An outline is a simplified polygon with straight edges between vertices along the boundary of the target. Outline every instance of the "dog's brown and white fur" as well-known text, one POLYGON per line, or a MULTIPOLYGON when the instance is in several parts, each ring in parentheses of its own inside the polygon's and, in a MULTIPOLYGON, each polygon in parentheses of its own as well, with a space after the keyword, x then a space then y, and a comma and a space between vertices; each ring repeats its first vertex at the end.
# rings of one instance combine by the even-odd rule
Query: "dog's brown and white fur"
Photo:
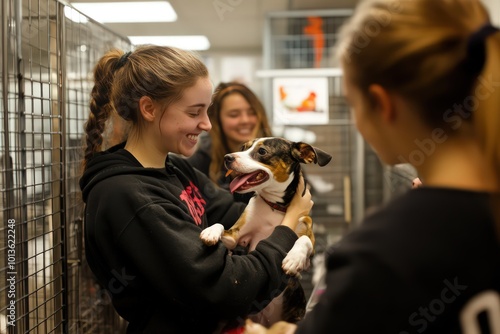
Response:
MULTIPOLYGON (((239 219, 232 228, 226 231, 221 224, 216 224, 202 231, 200 236, 206 245, 212 245, 221 240, 228 249, 233 249, 239 244, 253 251, 259 241, 268 237, 273 231, 276 226, 280 225, 287 208, 295 194, 301 174, 301 163, 316 163, 320 166, 324 166, 332 160, 330 155, 308 144, 300 142, 293 142, 279 137, 269 137, 254 140, 245 144, 240 152, 230 153, 225 156, 225 163, 228 173, 235 176, 229 187, 232 192, 245 193, 253 191, 257 194, 252 199, 239 219)), ((313 252, 314 242, 314 237, 312 229, 312 219, 308 216, 300 218, 300 222, 295 232, 299 237, 294 246, 283 260, 282 267, 286 274, 294 276, 308 268, 310 256, 313 252)))

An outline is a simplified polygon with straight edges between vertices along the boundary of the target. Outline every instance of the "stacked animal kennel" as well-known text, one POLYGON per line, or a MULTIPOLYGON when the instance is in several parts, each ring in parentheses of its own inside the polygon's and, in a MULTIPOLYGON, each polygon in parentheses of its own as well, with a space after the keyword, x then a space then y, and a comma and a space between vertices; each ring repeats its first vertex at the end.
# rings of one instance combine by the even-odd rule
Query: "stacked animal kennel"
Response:
POLYGON ((1 0, 1 61, 2 82, 0 86, 0 139, 2 208, 0 214, 0 333, 118 333, 122 323, 114 311, 106 294, 94 281, 85 263, 82 241, 82 204, 78 183, 81 167, 83 126, 88 114, 88 102, 91 86, 91 71, 98 58, 111 47, 130 49, 128 40, 114 33, 56 0, 1 0))
POLYGON ((276 111, 276 81, 286 82, 288 78, 299 82, 318 78, 325 79, 327 86, 327 104, 328 118, 316 124, 306 122, 309 115, 303 113, 304 124, 283 123, 278 129, 285 135, 291 132, 293 137, 297 131, 289 131, 298 128, 303 132, 314 133, 315 145, 332 154, 334 160, 324 169, 313 165, 304 166, 313 186, 316 182, 318 186, 315 192, 313 215, 317 233, 324 233, 327 244, 334 242, 360 221, 367 209, 380 205, 384 200, 383 168, 374 154, 355 129, 348 107, 342 95, 342 74, 335 56, 335 45, 340 26, 351 16, 353 10, 315 10, 313 11, 290 11, 269 13, 266 19, 264 42, 264 69, 257 74, 263 79, 265 107, 271 111, 271 118, 276 111))

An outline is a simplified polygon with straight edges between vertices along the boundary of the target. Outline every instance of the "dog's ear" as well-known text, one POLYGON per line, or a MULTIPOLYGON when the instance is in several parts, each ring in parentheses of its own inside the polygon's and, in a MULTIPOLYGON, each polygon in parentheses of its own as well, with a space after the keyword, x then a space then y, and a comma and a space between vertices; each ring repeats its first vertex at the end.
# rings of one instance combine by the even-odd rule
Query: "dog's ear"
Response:
POLYGON ((292 146, 292 156, 297 160, 302 163, 307 163, 305 164, 313 163, 317 163, 320 167, 327 165, 331 161, 332 157, 331 155, 325 152, 306 143, 300 142, 295 142, 292 146))

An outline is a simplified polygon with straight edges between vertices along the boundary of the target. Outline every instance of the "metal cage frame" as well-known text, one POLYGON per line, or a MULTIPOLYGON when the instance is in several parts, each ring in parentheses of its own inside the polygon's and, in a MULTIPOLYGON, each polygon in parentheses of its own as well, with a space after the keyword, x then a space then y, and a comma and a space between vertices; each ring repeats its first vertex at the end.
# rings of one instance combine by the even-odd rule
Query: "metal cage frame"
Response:
POLYGON ((0 50, 2 54, 1 67, 2 73, 0 123, 1 187, 2 201, 0 229, 0 333, 118 333, 122 331, 124 322, 115 312, 107 295, 97 284, 86 264, 83 248, 83 204, 78 184, 83 153, 83 126, 87 118, 93 67, 99 58, 111 48, 130 49, 132 45, 128 39, 111 31, 59 0, 3 0, 0 14, 2 18, 0 50))

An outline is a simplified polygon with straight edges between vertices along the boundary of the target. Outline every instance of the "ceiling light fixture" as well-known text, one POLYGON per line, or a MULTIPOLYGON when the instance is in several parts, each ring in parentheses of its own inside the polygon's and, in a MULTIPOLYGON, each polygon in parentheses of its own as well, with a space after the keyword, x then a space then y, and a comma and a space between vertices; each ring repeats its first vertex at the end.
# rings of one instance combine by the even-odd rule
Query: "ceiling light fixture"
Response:
POLYGON ((171 5, 168 1, 147 1, 143 2, 97 2, 93 3, 83 2, 75 2, 71 3, 72 6, 86 15, 95 20, 102 23, 135 22, 172 22, 177 20, 177 15, 171 5))
POLYGON ((128 36, 132 44, 136 45, 147 44, 151 44, 165 46, 170 46, 179 48, 187 50, 208 50, 210 47, 210 43, 207 37, 202 35, 189 35, 187 36, 128 36))

